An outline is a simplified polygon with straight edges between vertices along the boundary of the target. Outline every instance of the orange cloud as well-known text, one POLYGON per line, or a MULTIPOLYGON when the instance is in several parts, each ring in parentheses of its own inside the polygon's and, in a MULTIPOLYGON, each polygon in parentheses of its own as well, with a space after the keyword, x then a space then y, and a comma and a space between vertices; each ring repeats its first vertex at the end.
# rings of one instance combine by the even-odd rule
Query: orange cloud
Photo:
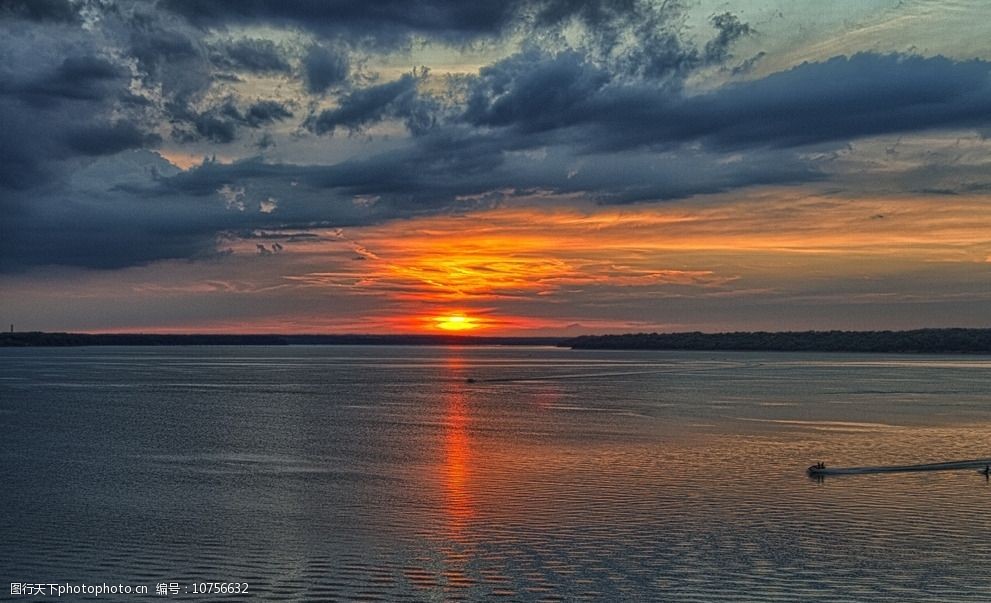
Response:
MULTIPOLYGON (((136 313, 141 304, 202 309, 203 319, 159 328, 156 324, 125 325, 122 330, 226 332, 450 332, 445 327, 473 326, 463 332, 490 334, 704 328, 714 318, 728 322, 742 300, 781 307, 832 305, 854 302, 885 304, 958 303, 991 297, 986 288, 991 254, 991 205, 985 197, 925 199, 912 198, 840 199, 778 190, 728 202, 712 200, 616 207, 536 206, 499 208, 465 215, 425 217, 372 226, 308 231, 313 236, 284 239, 281 253, 259 254, 256 237, 224 239, 222 246, 236 252, 219 261, 195 264, 176 262, 115 272, 112 278, 92 273, 74 287, 77 299, 128 298, 136 313), (225 321, 229 302, 249 316, 225 321), (455 314, 465 316, 465 322, 445 320, 455 314)), ((53 285, 52 299, 62 299, 53 285)))
MULTIPOLYGON (((704 201, 614 208, 510 207, 463 215, 422 218, 369 227, 318 232, 319 238, 286 245, 299 271, 284 278, 298 286, 386 300, 414 317, 397 321, 381 317, 386 323, 419 331, 438 329, 436 318, 456 311, 483 318, 470 326, 498 329, 501 325, 493 319, 515 304, 572 302, 577 299, 603 304, 641 297, 732 297, 767 293, 795 279, 849 278, 896 273, 924 263, 969 261, 984 263, 991 248, 991 210, 983 199, 954 200, 884 199, 855 200, 776 193, 738 202, 704 201)), ((446 323, 453 329, 470 323, 446 323)))

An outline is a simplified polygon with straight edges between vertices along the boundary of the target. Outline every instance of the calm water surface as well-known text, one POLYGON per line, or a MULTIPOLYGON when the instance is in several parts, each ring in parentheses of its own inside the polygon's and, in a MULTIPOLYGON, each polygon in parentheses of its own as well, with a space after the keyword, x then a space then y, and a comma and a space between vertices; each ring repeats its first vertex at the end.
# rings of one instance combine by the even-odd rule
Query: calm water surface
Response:
MULTIPOLYGON (((244 582, 260 600, 505 600, 796 601, 991 601, 991 486, 975 471, 838 477, 817 484, 803 470, 818 459, 839 467, 991 457, 991 360, 985 358, 731 353, 601 352, 532 348, 295 347, 0 349, 0 571, 3 582, 143 583, 244 582)), ((192 594, 170 599, 209 600, 192 594)))

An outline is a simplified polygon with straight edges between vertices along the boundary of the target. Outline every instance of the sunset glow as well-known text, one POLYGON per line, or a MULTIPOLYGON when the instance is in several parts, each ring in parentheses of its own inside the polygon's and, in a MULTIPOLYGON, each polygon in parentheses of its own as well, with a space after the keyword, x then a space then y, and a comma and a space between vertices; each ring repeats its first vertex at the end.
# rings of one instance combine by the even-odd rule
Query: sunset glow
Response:
POLYGON ((437 328, 448 331, 465 331, 475 329, 480 326, 476 320, 463 314, 453 314, 449 315, 436 317, 435 322, 437 328))
POLYGON ((32 296, 57 298, 70 285, 77 293, 72 310, 89 308, 100 317, 112 298, 129 300, 114 305, 119 326, 79 324, 79 330, 218 333, 233 332, 482 333, 486 335, 691 330, 803 328, 810 311, 844 317, 839 326, 865 324, 877 316, 905 328, 921 322, 952 325, 962 316, 977 321, 990 297, 984 284, 991 268, 991 208, 983 195, 935 200, 916 197, 838 198, 779 188, 751 192, 744 211, 738 204, 710 198, 656 206, 574 208, 550 203, 544 208, 508 207, 476 212, 471 221, 462 216, 434 216, 345 229, 313 229, 306 238, 283 241, 278 251, 259 256, 257 238, 229 238, 221 244, 233 253, 211 263, 178 262, 65 277, 32 287, 32 296), (158 323, 141 310, 161 304, 163 313, 203 313, 200 318, 158 323), (242 300, 254 313, 240 319, 227 315, 218 301, 229 296, 242 300), (961 308, 957 315, 927 314, 942 303, 961 308), (299 300, 295 311, 278 311, 287 300, 299 300), (879 302, 889 309, 862 313, 879 302), (743 323, 747 307, 756 314, 743 323), (763 314, 763 308, 776 308, 774 315, 763 314))

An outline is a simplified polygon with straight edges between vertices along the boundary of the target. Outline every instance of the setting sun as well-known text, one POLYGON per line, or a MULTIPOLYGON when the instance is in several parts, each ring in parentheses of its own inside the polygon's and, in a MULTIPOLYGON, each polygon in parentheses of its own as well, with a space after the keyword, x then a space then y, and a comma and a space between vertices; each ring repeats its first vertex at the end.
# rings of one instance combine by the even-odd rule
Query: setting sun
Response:
POLYGON ((469 330, 474 329, 480 326, 476 320, 463 314, 453 314, 436 317, 434 320, 437 327, 444 330, 454 331, 469 330))

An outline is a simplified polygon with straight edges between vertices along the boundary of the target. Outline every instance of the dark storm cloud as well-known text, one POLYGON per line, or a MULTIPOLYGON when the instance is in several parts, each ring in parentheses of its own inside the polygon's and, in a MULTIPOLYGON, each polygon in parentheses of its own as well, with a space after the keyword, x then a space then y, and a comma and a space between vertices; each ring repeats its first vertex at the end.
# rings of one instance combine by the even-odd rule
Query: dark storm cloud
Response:
MULTIPOLYGON (((330 191, 337 199, 376 198, 377 218, 398 217, 455 206, 465 209, 466 198, 504 190, 497 197, 508 195, 580 193, 604 203, 626 203, 680 198, 762 184, 780 184, 815 181, 823 177, 820 170, 784 151, 755 153, 730 161, 718 162, 719 156, 700 152, 672 154, 660 161, 654 154, 638 152, 576 155, 562 146, 537 152, 507 151, 508 140, 497 136, 480 136, 467 129, 437 129, 417 138, 415 145, 360 160, 350 160, 331 166, 275 164, 254 160, 225 164, 210 163, 166 179, 161 179, 141 191, 141 195, 174 195, 211 196, 222 187, 253 186, 266 182, 300 194, 309 191, 318 198, 330 191)), ((304 223, 318 217, 298 215, 304 223)))
POLYGON ((37 33, 30 28, 11 28, 0 41, 0 189, 20 189, 46 185, 63 175, 54 167, 57 163, 79 156, 97 156, 156 143, 157 139, 138 119, 144 109, 140 98, 131 91, 128 70, 86 38, 58 25, 40 25, 37 33))
MULTIPOLYGON (((801 65, 761 78, 693 92, 692 84, 714 73, 730 77, 735 43, 755 30, 731 13, 715 14, 702 34, 686 40, 681 12, 667 2, 547 0, 471 3, 458 0, 399 1, 235 0, 165 2, 87 3, 86 29, 73 2, 0 2, 0 190, 2 271, 52 263, 109 269, 169 258, 198 258, 215 252, 217 234, 348 225, 490 205, 506 197, 574 197, 614 204, 675 199, 754 186, 805 183, 828 177, 812 155, 862 137, 940 128, 991 128, 991 64, 981 61, 866 54, 801 65), (364 71, 383 47, 393 50, 416 34, 432 42, 460 44, 511 34, 524 39, 521 50, 453 83, 417 71, 389 81, 364 71), (313 145, 313 164, 321 160, 320 149, 359 148, 362 155, 328 165, 305 165, 254 158, 223 164, 211 161, 181 173, 149 150, 162 142, 156 132, 170 132, 181 153, 216 142, 235 158, 253 142, 273 157, 299 157, 297 142, 313 145), (388 144, 318 140, 313 136, 370 131, 381 122, 404 124, 411 135, 391 135, 388 144), (257 97, 256 75, 277 76, 276 100, 257 97), (272 40, 261 33, 289 26, 272 40)), ((916 170, 907 181, 911 190, 962 190, 986 183, 975 167, 961 186, 959 171, 916 170)))
POLYGON ((139 13, 134 16, 133 28, 130 33, 130 53, 139 63, 146 74, 155 75, 171 62, 197 58, 202 55, 198 40, 177 29, 167 28, 151 14, 139 13))
POLYGON ((204 27, 266 23, 293 26, 321 33, 375 39, 379 42, 398 43, 411 33, 421 34, 453 41, 466 40, 479 36, 497 36, 517 15, 517 11, 523 3, 517 1, 497 2, 465 2, 461 0, 429 0, 414 2, 403 0, 219 0, 208 2, 193 0, 164 0, 160 6, 184 17, 197 26, 204 27))
MULTIPOLYGON (((226 165, 210 163, 180 174, 116 187, 111 195, 126 199, 186 199, 174 208, 200 208, 180 220, 157 214, 153 219, 172 223, 177 234, 128 257, 131 244, 125 236, 112 260, 97 261, 90 253, 75 254, 71 239, 45 252, 45 261, 106 267, 167 257, 188 257, 210 247, 211 238, 217 231, 250 228, 304 228, 318 224, 366 223, 464 205, 464 199, 505 190, 508 195, 580 193, 605 203, 625 203, 676 198, 733 190, 752 185, 809 182, 824 177, 817 168, 786 149, 794 142, 775 134, 801 126, 805 141, 831 140, 835 134, 812 126, 827 116, 801 112, 785 116, 768 115, 759 136, 740 137, 733 131, 723 132, 719 115, 710 116, 707 129, 695 130, 689 127, 728 92, 738 91, 736 111, 762 113, 783 105, 796 94, 775 78, 817 79, 821 69, 862 71, 866 65, 881 65, 896 72, 878 85, 915 78, 894 68, 930 72, 932 82, 981 81, 988 67, 978 62, 960 64, 942 59, 908 60, 891 57, 856 57, 823 65, 806 65, 781 75, 698 97, 699 108, 692 108, 689 99, 640 86, 604 84, 598 71, 582 72, 579 58, 568 56, 549 61, 544 67, 558 76, 556 91, 582 91, 593 103, 572 103, 569 95, 544 99, 543 108, 509 102, 513 96, 528 88, 511 77, 502 88, 506 108, 481 113, 489 118, 462 125, 452 123, 426 131, 398 150, 328 166, 265 163, 259 159, 226 165), (224 189, 245 191, 245 198, 258 200, 270 196, 280 199, 279 210, 271 214, 225 209, 217 194, 224 189), (638 98, 649 89, 654 103, 663 98, 672 113, 659 123, 639 121, 628 96, 638 98), (628 132, 609 141, 580 145, 574 141, 623 124, 639 124, 640 134, 628 132), (636 148, 663 145, 671 147, 701 141, 710 151, 670 150, 662 155, 636 148), (377 199, 370 208, 359 208, 350 201, 357 196, 377 199), (749 148, 747 152, 731 158, 721 154, 724 148, 749 148), (560 121, 548 121, 540 109, 552 111, 560 121), (593 111, 600 105, 614 108, 610 114, 593 111), (794 120, 788 128, 775 123, 784 118, 794 120), (633 142, 617 149, 629 137, 633 142)), ((360 95, 342 107, 363 107, 369 110, 335 114, 341 122, 356 126, 414 88, 411 76, 367 98, 360 95)), ((983 101, 954 101, 963 90, 981 100, 980 88, 957 85, 936 93, 921 85, 919 98, 898 87, 899 103, 887 102, 895 113, 924 101, 979 108, 983 101)), ((263 104, 243 110, 229 103, 216 109, 216 114, 239 126, 248 122, 254 108, 259 120, 288 109, 263 104)), ((841 111, 881 112, 865 92, 865 97, 820 99, 821 107, 838 104, 841 111)), ((901 130, 956 121, 958 112, 945 109, 943 118, 902 123, 901 130)), ((861 134, 856 129, 839 135, 861 134)), ((649 112, 657 109, 643 101, 649 112)))
MULTIPOLYGON (((215 113, 203 113, 191 119, 196 133, 200 137, 218 143, 224 144, 233 142, 235 138, 237 129, 237 122, 230 118, 226 118, 219 116, 215 113)), ((190 135, 185 139, 191 141, 197 139, 190 135)))
POLYGON ((363 208, 355 205, 355 214, 382 219, 405 216, 447 207, 456 195, 478 193, 506 184, 509 175, 503 172, 507 165, 498 141, 477 140, 468 133, 446 130, 425 135, 414 145, 362 159, 354 159, 331 165, 275 164, 253 159, 227 164, 210 162, 168 178, 160 178, 126 190, 144 197, 212 197, 225 187, 235 189, 244 188, 256 196, 273 196, 280 199, 279 210, 264 219, 285 220, 292 216, 300 227, 331 215, 331 207, 351 207, 354 197, 365 196, 378 199, 374 205, 363 208), (312 197, 313 204, 297 201, 312 197))
POLYGON ((556 25, 571 19, 576 19, 591 26, 598 27, 611 23, 622 17, 636 11, 642 3, 635 0, 548 0, 537 4, 537 9, 536 21, 539 26, 549 26, 556 25))
POLYGON ((706 62, 715 63, 723 61, 729 57, 732 45, 741 38, 753 33, 753 29, 747 24, 740 21, 738 17, 731 13, 727 12, 712 17, 711 21, 718 33, 714 38, 706 43, 704 53, 706 62))
POLYGON ((249 106, 244 115, 244 119, 246 124, 252 127, 257 127, 288 118, 293 116, 293 113, 283 104, 278 101, 259 101, 249 106))
POLYGON ((25 82, 20 90, 24 95, 24 100, 42 105, 57 99, 86 100, 100 100, 114 94, 113 86, 126 77, 126 73, 120 67, 101 57, 87 56, 67 57, 54 71, 42 75, 33 81, 25 82))
POLYGON ((126 82, 126 71, 104 58, 95 56, 72 56, 64 59, 59 65, 37 70, 9 70, 0 77, 0 95, 16 97, 26 104, 45 107, 54 105, 67 100, 99 101, 121 93, 121 84, 126 82))
POLYGON ((223 103, 200 112, 174 110, 177 117, 183 122, 191 123, 194 131, 182 130, 176 127, 176 135, 186 140, 206 139, 217 143, 226 144, 236 141, 238 128, 242 126, 256 128, 292 117, 293 113, 286 105, 277 101, 268 100, 256 102, 242 110, 233 99, 228 99, 223 103))
POLYGON ((608 153, 585 156, 571 162, 575 167, 570 170, 561 169, 550 182, 539 183, 539 176, 533 179, 533 187, 538 188, 550 186, 558 193, 578 193, 585 194, 603 204, 624 204, 689 198, 693 196, 720 193, 762 185, 779 185, 816 182, 825 176, 813 163, 801 160, 786 152, 754 152, 727 162, 719 155, 696 151, 668 155, 663 161, 650 153, 608 153))
POLYGON ((346 54, 339 50, 319 45, 312 45, 302 61, 307 88, 310 93, 322 93, 332 86, 338 85, 346 81, 349 73, 349 60, 346 54))
MULTIPOLYGON (((674 113, 673 123, 662 125, 659 133, 682 139, 700 139, 725 148, 743 148, 754 145, 788 147, 843 140, 885 133, 918 131, 936 127, 970 127, 985 124, 991 119, 991 63, 977 60, 961 62, 942 57, 923 58, 916 56, 858 54, 851 57, 837 57, 823 63, 804 64, 753 82, 725 88, 702 97, 685 99, 674 113)), ((663 111, 651 112, 656 124, 661 121, 663 111)))
MULTIPOLYGON (((31 125, 13 117, 21 114, 15 104, 5 101, 0 101, 0 192, 4 189, 25 189, 46 182, 48 179, 43 163, 50 149, 50 145, 43 140, 32 138, 38 134, 38 130, 31 125)), ((6 192, 0 196, 0 210, 8 211, 12 208, 5 202, 6 192)))
MULTIPOLYGON (((788 149, 888 132, 974 125, 986 122, 991 114, 990 66, 982 61, 956 62, 943 58, 858 55, 800 67, 759 80, 693 96, 642 81, 619 81, 573 52, 541 56, 523 53, 482 71, 463 114, 464 126, 447 123, 415 137, 406 149, 330 166, 293 167, 246 164, 176 177, 207 191, 242 177, 298 179, 316 188, 333 189, 344 195, 379 196, 392 204, 451 203, 457 198, 503 189, 585 193, 608 204, 676 198, 761 184, 809 182, 823 178, 821 170, 788 149), (529 149, 550 149, 550 158, 539 161, 519 158, 529 149), (700 143, 704 151, 686 151, 686 146, 700 143), (747 150, 738 156, 727 157, 724 152, 747 150)), ((411 76, 346 98, 339 108, 323 114, 313 129, 328 132, 333 126, 358 127, 382 116, 395 100, 414 91, 411 76)))
POLYGON ((85 125, 71 130, 66 137, 66 142, 69 148, 80 154, 93 156, 114 154, 129 149, 138 148, 159 143, 161 138, 156 135, 145 133, 133 123, 122 121, 114 123, 85 125))
MULTIPOLYGON (((76 171, 69 182, 39 191, 15 191, 3 196, 4 221, 0 222, 0 272, 23 271, 39 265, 54 264, 103 269, 121 268, 164 259, 187 259, 206 258, 217 255, 219 233, 335 225, 340 226, 371 223, 388 215, 379 208, 355 206, 349 197, 329 197, 326 190, 291 187, 287 179, 271 176, 280 169, 235 165, 222 175, 208 163, 200 168, 200 184, 210 190, 168 185, 168 194, 154 194, 147 189, 157 182, 171 183, 177 170, 156 154, 146 151, 135 151, 99 159, 76 171), (264 212, 262 202, 275 197, 279 202, 276 211, 264 212), (284 203, 282 195, 292 195, 292 203, 284 203)), ((284 172, 294 176, 302 170, 289 166, 284 172)))
POLYGON ((0 0, 0 19, 22 19, 39 22, 75 23, 80 21, 79 8, 81 3, 64 0, 0 0))
POLYGON ((208 59, 208 48, 196 36, 194 31, 185 29, 157 18, 155 14, 137 10, 127 22, 125 32, 127 36, 127 53, 137 61, 138 71, 145 83, 151 88, 159 88, 165 100, 174 106, 184 106, 200 97, 209 87, 212 81, 213 68, 208 59))
POLYGON ((206 258, 216 254, 215 234, 198 232, 198 226, 192 228, 159 230, 144 215, 142 220, 129 220, 123 215, 105 209, 99 220, 94 220, 93 210, 82 206, 66 203, 57 216, 44 216, 27 223, 17 222, 18 231, 10 230, 0 243, 0 272, 20 272, 37 266, 58 265, 102 269, 122 268, 170 258, 206 258), (60 236, 52 236, 51 232, 58 232, 60 236))
POLYGON ((554 132, 558 139, 596 150, 648 147, 667 148, 696 141, 715 149, 741 149, 751 147, 793 147, 895 132, 908 132, 937 127, 973 127, 991 121, 991 64, 979 60, 959 62, 942 57, 927 58, 869 54, 835 58, 823 63, 807 63, 759 80, 724 87, 710 93, 692 96, 644 81, 616 81, 611 74, 574 53, 552 55, 533 53, 514 56, 482 70, 474 84, 463 117, 471 125, 506 128, 520 135, 554 132))
POLYGON ((214 29, 237 25, 263 24, 296 27, 313 32, 320 36, 346 39, 356 45, 393 46, 407 43, 411 35, 420 35, 435 41, 456 44, 470 43, 480 39, 494 39, 516 30, 540 31, 565 27, 576 22, 599 35, 599 41, 608 46, 610 39, 615 44, 631 24, 642 24, 644 34, 649 27, 666 25, 670 17, 681 15, 681 7, 675 2, 653 2, 642 0, 515 0, 466 2, 462 0, 420 0, 414 3, 403 0, 216 0, 208 3, 195 0, 163 0, 159 5, 203 29, 214 29))
POLYGON ((710 19, 715 35, 702 51, 692 39, 685 38, 684 10, 680 2, 654 2, 643 0, 595 0, 586 2, 571 0, 549 0, 530 7, 537 13, 534 21, 523 25, 524 31, 539 33, 549 30, 557 36, 566 38, 574 35, 573 28, 578 27, 580 41, 570 49, 617 77, 641 78, 672 87, 680 87, 685 77, 698 68, 717 63, 730 57, 733 43, 753 31, 729 12, 710 19))
POLYGON ((552 55, 533 49, 481 69, 480 74, 473 82, 464 115, 466 121, 476 126, 513 127, 522 133, 540 132, 570 125, 576 120, 576 112, 584 111, 584 106, 610 81, 611 76, 605 69, 592 65, 576 52, 568 52, 552 55))
POLYGON ((412 74, 405 74, 398 79, 386 83, 357 90, 340 99, 338 108, 323 111, 308 122, 308 127, 317 134, 331 133, 338 128, 343 128, 353 131, 358 131, 369 124, 381 121, 385 118, 403 119, 411 132, 419 133, 430 127, 433 121, 433 103, 428 99, 421 97, 417 90, 417 77, 412 74))
POLYGON ((255 73, 281 73, 288 74, 291 70, 291 66, 283 51, 271 40, 251 38, 243 38, 216 45, 211 49, 211 60, 220 67, 237 71, 245 71, 255 73))

